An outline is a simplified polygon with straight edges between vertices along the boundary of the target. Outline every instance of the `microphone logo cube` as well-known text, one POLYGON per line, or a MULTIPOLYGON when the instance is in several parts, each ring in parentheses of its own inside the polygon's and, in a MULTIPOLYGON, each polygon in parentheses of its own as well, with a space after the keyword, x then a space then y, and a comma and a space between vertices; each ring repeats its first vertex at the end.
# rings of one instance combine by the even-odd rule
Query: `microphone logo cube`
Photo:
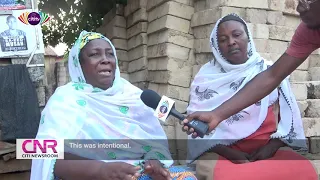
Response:
POLYGON ((159 119, 165 122, 171 110, 174 103, 175 102, 171 99, 165 96, 162 96, 162 97, 155 111, 155 114, 154 115, 159 119))

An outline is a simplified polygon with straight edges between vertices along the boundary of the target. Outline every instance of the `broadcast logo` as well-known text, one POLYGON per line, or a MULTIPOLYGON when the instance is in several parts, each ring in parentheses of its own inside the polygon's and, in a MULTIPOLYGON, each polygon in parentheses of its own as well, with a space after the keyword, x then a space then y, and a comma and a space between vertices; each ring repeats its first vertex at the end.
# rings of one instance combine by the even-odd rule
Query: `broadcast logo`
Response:
POLYGON ((161 105, 159 109, 158 118, 163 118, 161 117, 165 116, 168 111, 169 106, 169 102, 168 101, 164 101, 161 105))
POLYGON ((48 22, 51 18, 50 16, 49 18, 49 15, 43 12, 25 12, 19 16, 18 19, 23 23, 27 25, 38 25, 38 24, 42 25, 48 22))
POLYGON ((16 158, 19 159, 64 159, 64 140, 46 139, 17 139, 16 150, 16 158))
POLYGON ((170 112, 173 105, 174 105, 174 101, 171 99, 165 96, 162 96, 162 97, 159 103, 158 104, 157 108, 155 110, 154 114, 158 119, 163 121, 165 122, 170 112))

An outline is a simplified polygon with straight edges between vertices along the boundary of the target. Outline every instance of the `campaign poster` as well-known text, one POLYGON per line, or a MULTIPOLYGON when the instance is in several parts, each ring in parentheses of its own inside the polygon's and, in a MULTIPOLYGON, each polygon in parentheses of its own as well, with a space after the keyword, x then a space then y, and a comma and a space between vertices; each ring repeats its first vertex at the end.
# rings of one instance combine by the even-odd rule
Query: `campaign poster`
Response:
POLYGON ((35 54, 40 53, 44 53, 43 37, 41 29, 41 25, 36 25, 26 24, 19 20, 19 18, 23 13, 28 12, 32 12, 31 8, 24 10, 13 10, 11 15, 0 15, 0 24, 2 24, 0 27, 0 58, 17 57, 15 56, 24 57, 29 57, 37 46, 37 41, 40 44, 40 48, 36 50, 35 54))
POLYGON ((0 0, 0 11, 3 10, 11 10, 26 9, 25 2, 25 0, 0 0))

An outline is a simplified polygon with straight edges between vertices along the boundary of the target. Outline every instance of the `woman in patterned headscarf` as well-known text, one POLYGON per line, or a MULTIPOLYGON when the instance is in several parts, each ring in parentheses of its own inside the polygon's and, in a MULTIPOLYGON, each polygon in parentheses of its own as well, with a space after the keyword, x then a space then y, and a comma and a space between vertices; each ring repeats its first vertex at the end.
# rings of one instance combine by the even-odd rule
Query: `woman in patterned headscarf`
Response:
MULTIPOLYGON (((199 179, 230 180, 238 179, 245 180, 258 179, 260 180, 279 179, 301 180, 310 179, 314 180, 318 179, 316 172, 309 161, 291 150, 289 147, 301 149, 302 150, 306 148, 306 142, 300 112, 294 95, 291 90, 289 81, 286 79, 281 83, 277 89, 260 101, 232 116, 218 125, 214 132, 207 135, 202 139, 192 139, 196 136, 191 135, 188 144, 188 158, 192 161, 197 160, 197 173, 199 179)), ((205 64, 199 71, 191 85, 190 102, 188 109, 187 107, 188 114, 198 111, 211 111, 230 98, 248 82, 259 73, 267 69, 272 64, 262 58, 257 52, 250 32, 245 21, 235 14, 230 14, 220 19, 216 24, 211 35, 210 40, 214 56, 214 60, 205 64)))
POLYGON ((118 65, 116 51, 110 40, 98 33, 83 31, 70 52, 68 65, 72 82, 58 88, 50 99, 42 113, 37 139, 65 139, 64 148, 67 153, 84 160, 33 160, 31 179, 36 180, 67 179, 97 179, 101 180, 158 179, 169 180, 170 176, 183 178, 196 179, 193 175, 183 169, 172 167, 173 162, 170 155, 166 135, 161 126, 152 109, 144 105, 140 98, 142 91, 121 77, 118 65), (92 148, 83 148, 87 144, 92 144, 92 148), (111 144, 118 144, 114 147, 108 145, 111 144), (77 144, 77 148, 70 143, 77 144), (68 141, 66 139, 75 139, 68 141))

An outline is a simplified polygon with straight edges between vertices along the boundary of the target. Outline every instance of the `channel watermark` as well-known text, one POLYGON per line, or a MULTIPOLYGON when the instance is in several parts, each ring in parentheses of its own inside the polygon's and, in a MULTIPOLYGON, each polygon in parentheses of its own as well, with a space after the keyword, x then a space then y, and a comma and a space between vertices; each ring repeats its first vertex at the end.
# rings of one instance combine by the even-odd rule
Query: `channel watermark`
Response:
POLYGON ((64 140, 48 139, 17 139, 16 150, 16 158, 19 159, 64 159, 64 140))
POLYGON ((18 19, 23 23, 27 25, 32 25, 34 26, 39 24, 42 25, 46 23, 50 20, 52 19, 47 13, 41 12, 25 12, 19 16, 18 19))

